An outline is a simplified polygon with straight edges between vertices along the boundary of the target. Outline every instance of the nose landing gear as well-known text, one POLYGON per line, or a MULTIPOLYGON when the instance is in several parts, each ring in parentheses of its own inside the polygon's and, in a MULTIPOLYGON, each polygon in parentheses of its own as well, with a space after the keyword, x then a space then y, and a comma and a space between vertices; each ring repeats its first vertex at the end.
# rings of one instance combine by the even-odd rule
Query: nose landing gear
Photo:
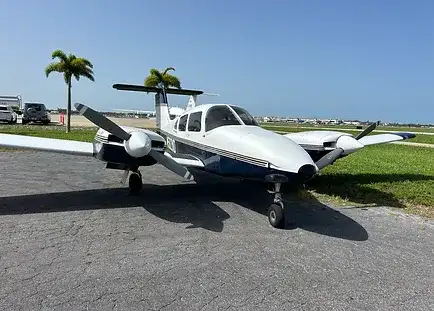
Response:
POLYGON ((129 178, 129 189, 130 195, 138 195, 141 193, 143 184, 142 181, 142 176, 139 170, 135 171, 132 171, 129 178))
POLYGON ((286 176, 278 175, 272 174, 274 175, 268 175, 266 178, 268 182, 272 183, 273 186, 273 190, 268 190, 268 192, 274 195, 273 203, 269 206, 268 211, 268 216, 269 222, 272 226, 276 228, 280 228, 280 229, 285 227, 285 208, 281 192, 281 186, 282 182, 286 182, 287 180, 286 176))
POLYGON ((129 194, 135 196, 140 194, 142 190, 143 185, 141 172, 136 168, 129 170, 128 169, 124 171, 124 174, 121 181, 122 184, 125 184, 127 178, 130 173, 128 184, 129 188, 129 194))

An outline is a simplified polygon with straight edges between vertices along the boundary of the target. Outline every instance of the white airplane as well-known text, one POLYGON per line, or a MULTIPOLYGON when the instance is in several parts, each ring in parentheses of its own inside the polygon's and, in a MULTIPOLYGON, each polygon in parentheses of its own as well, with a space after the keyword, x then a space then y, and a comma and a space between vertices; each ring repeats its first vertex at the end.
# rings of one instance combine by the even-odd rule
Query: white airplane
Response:
POLYGON ((192 168, 223 176, 263 182, 273 186, 274 199, 268 210, 268 220, 273 227, 282 228, 285 224, 285 209, 280 189, 282 183, 305 183, 316 176, 321 169, 338 159, 369 145, 411 138, 414 134, 382 134, 365 136, 376 127, 375 123, 355 137, 344 133, 328 131, 312 131, 282 135, 262 128, 246 110, 238 106, 225 104, 209 104, 197 105, 193 103, 177 118, 170 120, 167 94, 198 96, 203 91, 166 88, 162 85, 153 88, 138 85, 114 84, 114 89, 155 93, 156 120, 157 126, 156 132, 139 128, 119 126, 101 114, 82 104, 75 104, 76 109, 89 120, 100 127, 92 143, 66 140, 34 137, 6 134, 0 134, 0 147, 20 148, 93 157, 107 163, 106 168, 124 170, 122 180, 124 184, 129 174, 129 188, 132 195, 140 194, 142 187, 142 177, 139 167, 152 165, 159 163, 175 173, 189 180, 195 180, 191 172, 192 168))

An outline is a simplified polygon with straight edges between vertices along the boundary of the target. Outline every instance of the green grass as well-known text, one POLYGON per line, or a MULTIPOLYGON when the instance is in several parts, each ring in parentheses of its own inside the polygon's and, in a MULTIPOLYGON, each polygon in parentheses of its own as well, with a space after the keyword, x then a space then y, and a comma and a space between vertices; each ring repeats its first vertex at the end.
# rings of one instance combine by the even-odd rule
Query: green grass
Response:
POLYGON ((370 146, 335 162, 336 163, 325 168, 322 173, 309 183, 307 189, 317 197, 336 202, 353 205, 383 205, 401 208, 414 213, 434 218, 434 149, 429 148, 394 145, 386 145, 370 146))
MULTIPOLYGON (((434 149, 399 145, 385 144, 386 145, 370 146, 335 162, 335 164, 325 168, 322 173, 308 184, 305 194, 312 195, 321 201, 331 202, 337 204, 368 206, 383 205, 401 208, 413 213, 434 218, 434 149)), ((63 127, 31 125, 19 127, 6 125, 0 127, 0 133, 5 133, 85 141, 92 141, 96 132, 97 128, 73 128, 71 133, 66 134, 63 127)))
MULTIPOLYGON (((434 133, 434 128, 407 127, 402 127, 382 126, 377 127, 378 130, 391 131, 414 132, 425 132, 434 133)), ((322 128, 326 128, 347 129, 352 129, 356 130, 356 125, 326 125, 300 124, 299 127, 314 127, 319 129, 322 128)), ((259 124, 266 126, 283 127, 289 127, 296 128, 297 124, 293 123, 275 122, 263 122, 259 124)), ((367 128, 364 125, 363 128, 367 128)))
POLYGON ((73 128, 70 133, 66 133, 64 127, 56 126, 31 125, 19 126, 19 127, 11 125, 4 125, 0 127, 0 133, 31 136, 50 138, 64 139, 71 140, 76 140, 90 142, 92 141, 97 131, 97 128, 91 128, 87 127, 79 128, 73 128))
MULTIPOLYGON (((291 126, 278 126, 266 125, 262 125, 262 127, 269 130, 289 133, 294 132, 298 132, 311 131, 315 129, 299 128, 291 126)), ((416 137, 408 140, 405 140, 409 142, 422 143, 434 144, 434 135, 418 134, 416 132, 416 137)), ((347 130, 339 128, 336 128, 336 131, 340 131, 352 134, 355 134, 360 132, 363 130, 347 130)), ((381 134, 383 134, 380 132, 371 132, 370 135, 381 134)), ((316 129, 321 131, 321 128, 316 129)))

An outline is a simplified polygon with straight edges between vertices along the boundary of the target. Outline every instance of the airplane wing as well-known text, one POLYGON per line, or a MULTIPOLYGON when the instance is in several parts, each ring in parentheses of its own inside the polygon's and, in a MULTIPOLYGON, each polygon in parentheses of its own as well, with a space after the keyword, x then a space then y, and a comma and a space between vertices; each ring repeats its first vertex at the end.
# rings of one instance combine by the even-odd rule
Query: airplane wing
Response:
POLYGON ((362 138, 358 140, 365 146, 370 145, 386 143, 403 140, 410 139, 415 137, 415 134, 411 133, 388 133, 386 134, 379 134, 362 137, 362 138))
POLYGON ((0 147, 3 147, 15 149, 24 149, 57 153, 76 155, 93 157, 96 153, 93 143, 70 140, 36 137, 20 135, 8 134, 0 134, 0 147))
POLYGON ((285 134, 284 136, 287 137, 295 142, 305 149, 310 155, 320 170, 330 164, 332 164, 338 159, 355 152, 367 146, 386 143, 414 138, 416 134, 410 133, 395 133, 368 135, 372 130, 372 127, 355 136, 347 133, 335 131, 309 131, 285 134))
POLYGON ((362 147, 371 145, 387 143, 414 138, 416 134, 410 133, 393 133, 369 135, 357 139, 350 134, 336 131, 306 131, 302 132, 299 132, 284 134, 284 136, 289 138, 297 143, 306 150, 313 151, 320 151, 333 150, 339 147, 339 140, 344 140, 340 137, 349 137, 356 141, 357 147, 362 147))

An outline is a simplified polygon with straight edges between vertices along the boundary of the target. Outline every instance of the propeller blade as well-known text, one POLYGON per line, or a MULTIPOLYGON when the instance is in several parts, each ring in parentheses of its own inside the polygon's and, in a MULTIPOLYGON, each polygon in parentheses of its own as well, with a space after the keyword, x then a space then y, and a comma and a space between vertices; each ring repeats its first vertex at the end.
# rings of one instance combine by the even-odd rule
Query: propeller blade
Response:
POLYGON ((100 113, 94 110, 83 104, 75 103, 74 105, 81 115, 85 117, 93 123, 103 129, 117 137, 126 141, 132 136, 124 130, 115 123, 110 120, 104 116, 100 113))
POLYGON ((152 149, 149 153, 156 161, 178 175, 192 181, 194 180, 194 176, 189 172, 187 168, 179 164, 174 160, 171 158, 164 155, 157 151, 153 150, 152 149))
POLYGON ((355 137, 356 141, 357 140, 367 135, 375 129, 379 123, 379 121, 373 123, 363 131, 356 136, 355 137))
POLYGON ((344 151, 342 148, 337 148, 333 150, 325 155, 321 158, 315 163, 319 170, 334 162, 344 151))

